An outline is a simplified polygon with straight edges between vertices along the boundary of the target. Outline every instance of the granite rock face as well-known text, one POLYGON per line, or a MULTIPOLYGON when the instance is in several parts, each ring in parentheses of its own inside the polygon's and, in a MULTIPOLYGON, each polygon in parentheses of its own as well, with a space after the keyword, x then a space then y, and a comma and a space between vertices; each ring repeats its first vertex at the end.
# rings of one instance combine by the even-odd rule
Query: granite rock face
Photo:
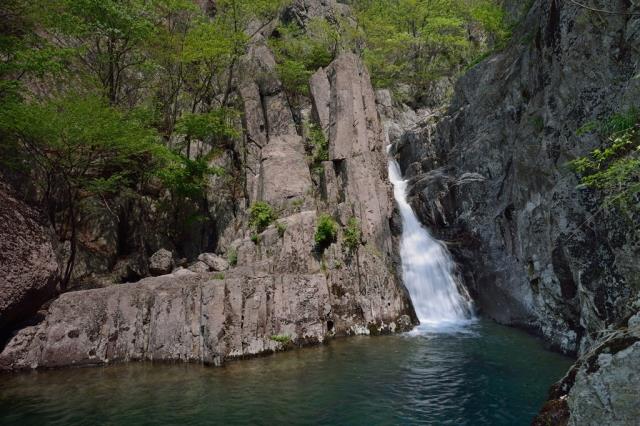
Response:
POLYGON ((640 392, 640 375, 637 370, 640 363, 640 312, 629 320, 625 326, 612 332, 607 333, 596 342, 589 351, 582 356, 563 379, 551 388, 549 399, 533 423, 536 426, 540 426, 549 424, 578 426, 585 425, 635 425, 640 417, 640 405, 638 405, 638 396, 640 392))
POLYGON ((230 268, 229 262, 221 257, 216 255, 212 253, 204 253, 198 256, 198 260, 206 264, 210 268, 214 271, 224 271, 230 268))
POLYGON ((198 274, 176 274, 146 279, 136 284, 111 286, 103 289, 66 293, 53 303, 44 322, 36 326, 23 329, 0 356, 0 369, 23 369, 45 367, 77 366, 141 360, 186 361, 219 365, 225 360, 281 349, 283 345, 270 338, 276 335, 286 335, 305 343, 318 343, 324 339, 326 324, 322 321, 329 309, 327 288, 318 282, 323 276, 298 274, 294 275, 273 275, 256 271, 238 270, 221 280, 198 274))
MULTIPOLYGON (((594 134, 577 135, 576 130, 591 120, 604 119, 637 104, 640 88, 636 64, 640 48, 640 16, 596 14, 569 1, 534 1, 508 48, 471 69, 458 83, 450 109, 444 113, 434 111, 412 129, 396 137, 395 153, 406 176, 411 179, 410 192, 414 209, 439 238, 445 240, 466 273, 468 287, 482 311, 502 323, 513 324, 536 331, 567 353, 585 353, 600 330, 613 327, 631 312, 629 306, 640 289, 640 235, 636 217, 627 218, 612 209, 602 209, 602 199, 593 191, 578 188, 578 180, 566 163, 597 148, 603 142, 594 134)), ((628 10, 628 3, 615 0, 606 6, 613 10, 628 10)))
POLYGON ((37 211, 15 198, 9 188, 0 183, 0 337, 19 322, 32 316, 42 304, 55 296, 59 275, 59 267, 51 240, 51 233, 37 211))

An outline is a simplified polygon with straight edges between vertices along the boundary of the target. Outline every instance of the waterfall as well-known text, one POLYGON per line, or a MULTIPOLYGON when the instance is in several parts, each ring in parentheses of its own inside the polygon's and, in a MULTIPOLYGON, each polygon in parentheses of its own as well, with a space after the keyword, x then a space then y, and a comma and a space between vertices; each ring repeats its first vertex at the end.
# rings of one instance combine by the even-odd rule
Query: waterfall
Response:
POLYGON ((421 324, 418 330, 438 330, 455 326, 468 322, 473 317, 470 299, 462 287, 456 281, 454 274, 455 265, 447 248, 440 242, 433 238, 421 224, 407 200, 407 181, 403 180, 399 166, 395 160, 389 159, 389 177, 394 189, 394 195, 401 215, 403 226, 401 245, 402 274, 404 283, 410 294, 416 313, 421 324))

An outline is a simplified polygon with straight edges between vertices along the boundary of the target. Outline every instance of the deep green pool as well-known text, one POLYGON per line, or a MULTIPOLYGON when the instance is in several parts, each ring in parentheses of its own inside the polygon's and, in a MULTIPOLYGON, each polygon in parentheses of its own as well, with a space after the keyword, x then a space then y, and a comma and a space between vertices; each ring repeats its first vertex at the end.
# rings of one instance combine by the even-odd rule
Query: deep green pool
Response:
POLYGON ((257 359, 230 363, 222 368, 210 368, 193 365, 161 365, 139 364, 94 368, 64 370, 0 376, 0 425, 158 425, 253 424, 276 425, 305 424, 381 425, 394 424, 473 425, 528 425, 544 400, 549 386, 563 375, 571 363, 570 359, 545 350, 541 342, 521 332, 483 321, 467 327, 464 333, 341 339, 321 347, 309 348, 257 359))

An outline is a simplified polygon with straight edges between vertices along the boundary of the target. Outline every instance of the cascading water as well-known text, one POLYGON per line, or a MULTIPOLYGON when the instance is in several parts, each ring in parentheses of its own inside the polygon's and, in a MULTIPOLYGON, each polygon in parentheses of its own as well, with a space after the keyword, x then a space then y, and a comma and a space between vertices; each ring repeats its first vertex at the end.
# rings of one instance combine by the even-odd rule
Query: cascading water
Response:
POLYGON ((407 182, 402 178, 399 166, 395 160, 389 159, 389 178, 394 187, 394 194, 402 218, 403 228, 401 243, 402 272, 404 283, 410 294, 416 313, 421 324, 418 330, 437 330, 467 323, 473 318, 472 307, 469 297, 457 283, 453 273, 455 265, 446 247, 440 242, 434 239, 422 225, 413 211, 406 198, 407 182))

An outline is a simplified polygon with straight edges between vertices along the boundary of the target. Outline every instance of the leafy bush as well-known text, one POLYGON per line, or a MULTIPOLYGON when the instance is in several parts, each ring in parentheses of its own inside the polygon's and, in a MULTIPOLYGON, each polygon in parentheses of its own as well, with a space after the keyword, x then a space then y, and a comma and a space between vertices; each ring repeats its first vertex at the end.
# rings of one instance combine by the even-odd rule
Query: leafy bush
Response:
POLYGON ((328 141, 321 129, 316 123, 308 123, 307 126, 308 139, 312 150, 311 157, 312 166, 315 168, 319 167, 321 162, 329 160, 329 148, 328 141))
POLYGON ((356 218, 351 218, 348 222, 347 226, 344 231, 344 244, 350 252, 356 251, 359 246, 361 242, 361 235, 360 224, 356 218))
POLYGON ((337 230, 338 226, 335 220, 330 216, 326 214, 321 214, 318 219, 316 230, 314 238, 316 244, 320 249, 325 248, 329 246, 335 239, 337 234, 337 230))
POLYGON ((177 122, 175 132, 184 135, 187 137, 208 143, 213 146, 216 146, 223 142, 237 137, 241 134, 235 126, 234 119, 240 115, 237 111, 225 108, 221 108, 205 113, 198 113, 194 114, 188 113, 183 115, 177 122))
POLYGON ((233 248, 228 249, 227 258, 228 263, 229 261, 230 266, 236 266, 238 261, 238 256, 237 249, 233 248))
POLYGON ((282 222, 277 222, 276 225, 277 230, 280 237, 281 238, 283 237, 286 231, 287 227, 286 223, 282 222))
POLYGON ((249 224, 258 234, 264 231, 273 221, 277 219, 276 215, 271 207, 268 203, 261 201, 254 203, 250 208, 249 213, 250 217, 249 224))
POLYGON ((276 69, 284 88, 288 93, 293 94, 308 95, 309 92, 308 83, 311 73, 306 68, 303 62, 291 59, 286 59, 281 63, 277 64, 276 69))

